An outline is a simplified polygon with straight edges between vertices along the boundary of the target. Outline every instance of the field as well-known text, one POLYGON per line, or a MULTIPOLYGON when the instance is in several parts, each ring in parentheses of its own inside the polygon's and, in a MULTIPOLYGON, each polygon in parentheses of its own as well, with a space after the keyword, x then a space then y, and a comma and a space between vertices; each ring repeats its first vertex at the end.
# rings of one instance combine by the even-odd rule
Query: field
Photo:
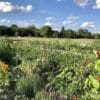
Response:
MULTIPOLYGON (((96 78, 98 73, 99 73, 100 69, 99 70, 95 68, 97 59, 100 62, 99 58, 96 57, 94 51, 99 50, 100 48, 100 40, 92 39, 65 39, 43 38, 37 38, 23 37, 25 38, 17 37, 0 37, 0 100, 100 100, 100 76, 99 79, 96 78)), ((100 68, 100 63, 98 65, 100 68)))

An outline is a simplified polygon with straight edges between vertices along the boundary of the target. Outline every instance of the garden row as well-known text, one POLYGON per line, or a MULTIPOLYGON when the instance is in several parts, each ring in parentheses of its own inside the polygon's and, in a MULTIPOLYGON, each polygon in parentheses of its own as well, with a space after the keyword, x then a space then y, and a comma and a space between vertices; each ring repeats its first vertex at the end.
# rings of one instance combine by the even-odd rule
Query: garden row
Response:
MULTIPOLYGON (((98 50, 100 47, 100 42, 99 40, 95 40, 90 43, 84 43, 82 40, 82 43, 77 43, 77 40, 74 41, 69 39, 67 40, 62 41, 58 39, 52 39, 52 42, 45 39, 41 40, 37 39, 33 41, 29 41, 28 38, 25 42, 23 39, 18 40, 16 39, 11 39, 4 38, 0 39, 0 100, 93 100, 100 100, 100 92, 99 79, 96 79, 96 75, 99 70, 95 68, 95 61, 100 58, 96 58, 94 52, 93 54, 93 50, 98 50)), ((96 65, 96 67, 100 66, 100 65, 99 61, 96 65)))

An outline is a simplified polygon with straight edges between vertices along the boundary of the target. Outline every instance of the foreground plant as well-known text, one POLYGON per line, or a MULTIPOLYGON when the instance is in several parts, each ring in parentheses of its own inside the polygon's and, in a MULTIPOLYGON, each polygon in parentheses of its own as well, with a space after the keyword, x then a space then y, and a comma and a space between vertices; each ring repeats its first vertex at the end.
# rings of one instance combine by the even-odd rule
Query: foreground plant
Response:
POLYGON ((14 58, 16 55, 15 50, 16 49, 12 48, 12 42, 9 40, 5 38, 6 39, 0 40, 0 60, 1 60, 9 65, 16 65, 16 59, 14 58))
POLYGON ((95 78, 93 75, 89 75, 89 78, 93 86, 96 90, 99 90, 100 88, 100 50, 96 51, 95 52, 97 58, 95 64, 95 70, 97 71, 97 75, 96 73, 95 78))
POLYGON ((35 97, 36 93, 40 90, 40 84, 39 80, 37 76, 25 76, 27 77, 23 77, 18 80, 17 85, 17 86, 16 90, 18 94, 24 95, 30 99, 35 97))
POLYGON ((7 72, 9 67, 8 64, 4 63, 6 62, 0 61, 0 71, 7 72))

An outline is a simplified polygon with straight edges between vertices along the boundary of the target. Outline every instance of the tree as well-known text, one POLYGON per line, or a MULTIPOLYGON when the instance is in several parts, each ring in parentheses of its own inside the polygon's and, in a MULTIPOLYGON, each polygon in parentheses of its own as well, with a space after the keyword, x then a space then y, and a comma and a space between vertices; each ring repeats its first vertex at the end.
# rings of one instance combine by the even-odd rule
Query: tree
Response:
POLYGON ((42 26, 44 27, 40 28, 40 35, 43 37, 52 37, 53 36, 53 32, 51 27, 49 26, 42 26))
POLYGON ((79 29, 77 32, 79 38, 91 38, 91 32, 90 32, 86 29, 79 29))
POLYGON ((12 24, 11 27, 15 28, 19 28, 18 27, 16 24, 12 24))
POLYGON ((18 26, 16 24, 12 24, 11 27, 13 35, 16 36, 18 35, 17 28, 18 30, 18 26))
POLYGON ((39 29, 38 29, 33 25, 34 26, 22 27, 18 27, 17 25, 13 24, 9 27, 7 26, 0 26, 0 36, 26 36, 41 37, 54 37, 58 38, 56 37, 61 38, 100 38, 100 34, 98 33, 93 34, 86 29, 79 29, 77 32, 71 29, 67 29, 67 30, 63 27, 62 27, 60 32, 58 31, 51 30, 53 29, 49 26, 44 26, 39 29))
POLYGON ((53 37, 56 38, 58 37, 60 33, 57 31, 53 31, 53 37))
POLYGON ((65 37, 68 38, 76 38, 76 32, 71 29, 69 29, 65 31, 65 37))
POLYGON ((67 38, 75 38, 76 36, 76 32, 71 29, 65 30, 65 28, 63 27, 61 28, 60 37, 67 38))
POLYGON ((100 39, 100 34, 98 33, 94 33, 93 37, 94 35, 94 39, 100 39))
POLYGON ((4 26, 0 26, 0 35, 3 36, 14 36, 14 35, 13 31, 11 27, 4 26))
POLYGON ((36 37, 40 36, 39 30, 34 26, 30 26, 26 29, 29 31, 29 35, 31 36, 35 36, 36 37))
POLYGON ((64 26, 63 28, 62 26, 59 36, 60 38, 64 38, 65 30, 64 26))

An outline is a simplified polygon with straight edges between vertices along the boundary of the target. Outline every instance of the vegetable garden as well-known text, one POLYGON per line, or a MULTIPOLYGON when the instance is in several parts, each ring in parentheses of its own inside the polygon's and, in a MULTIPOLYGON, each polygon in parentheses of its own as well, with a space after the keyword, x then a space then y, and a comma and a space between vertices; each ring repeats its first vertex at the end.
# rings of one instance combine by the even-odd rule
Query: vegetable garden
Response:
POLYGON ((37 38, 18 38, 20 37, 14 38, 6 38, 2 37, 1 39, 0 37, 0 100, 100 100, 100 50, 99 52, 100 46, 100 40, 84 39, 65 39, 37 38))

